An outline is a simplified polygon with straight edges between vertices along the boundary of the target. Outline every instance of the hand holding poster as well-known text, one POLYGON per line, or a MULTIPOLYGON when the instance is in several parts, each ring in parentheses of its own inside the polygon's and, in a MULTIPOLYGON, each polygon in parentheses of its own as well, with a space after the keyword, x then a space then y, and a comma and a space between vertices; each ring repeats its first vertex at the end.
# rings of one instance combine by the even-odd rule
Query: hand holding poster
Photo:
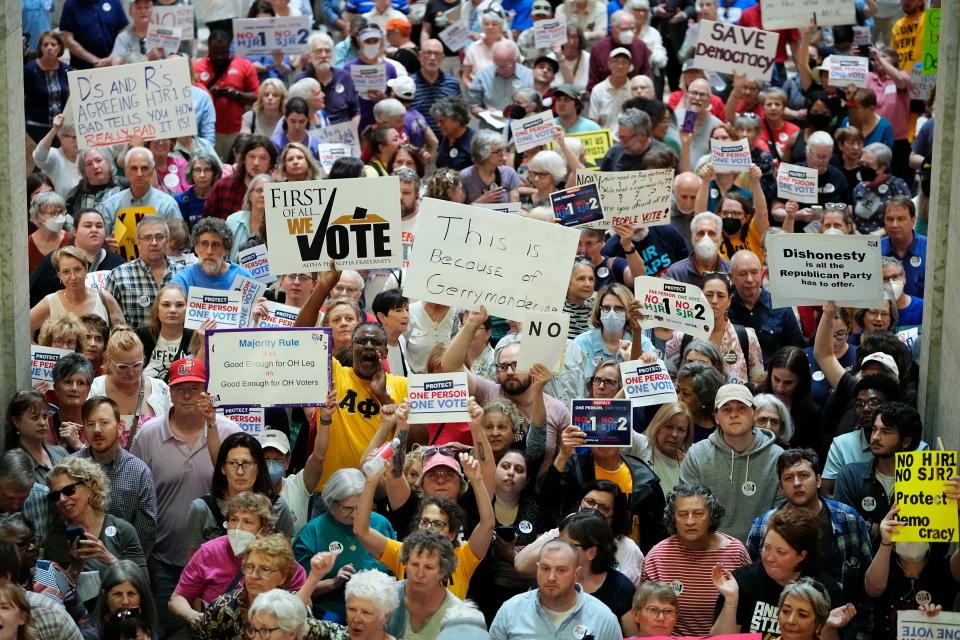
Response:
POLYGON ((347 146, 350 150, 350 154, 359 158, 361 153, 357 123, 350 121, 313 130, 309 133, 318 143, 321 147, 325 144, 347 146))
POLYGON ((310 33, 310 18, 306 16, 292 16, 282 17, 275 17, 240 19, 233 19, 233 41, 237 55, 248 56, 271 56, 273 52, 278 50, 289 55, 300 55, 308 52, 308 40, 310 33))
POLYGON ((569 327, 570 316, 565 313, 526 313, 523 317, 520 346, 518 356, 517 371, 528 371, 534 364, 542 364, 553 374, 559 373, 563 365, 569 327))
POLYGON ((539 49, 549 49, 555 44, 561 45, 567 43, 567 31, 566 22, 559 18, 549 18, 534 22, 534 31, 535 47, 539 49))
POLYGON ((459 4, 437 16, 436 26, 441 29, 438 35, 439 39, 452 51, 459 51, 472 42, 468 19, 463 9, 463 4, 459 4))
POLYGON ((408 377, 408 394, 410 410, 407 420, 409 424, 424 424, 454 422, 470 422, 468 410, 469 391, 466 371, 453 373, 427 374, 413 374, 408 377))
POLYGON ((64 356, 73 352, 72 350, 36 345, 31 345, 31 379, 33 383, 44 382, 48 383, 52 388, 53 382, 53 368, 59 359, 64 356))
POLYGON ((626 398, 632 400, 633 406, 637 407, 674 402, 678 399, 673 383, 664 363, 659 360, 649 364, 638 361, 620 362, 622 385, 626 398))
POLYGON ((853 25, 857 24, 854 0, 761 0, 762 21, 765 29, 781 29, 796 28, 801 29, 813 20, 818 26, 853 25))
MULTIPOLYGON (((601 163, 608 150, 612 145, 611 131, 608 128, 595 131, 578 133, 571 133, 565 134, 565 138, 576 138, 581 141, 584 150, 585 168, 591 171, 598 171, 601 163)), ((559 147, 556 143, 552 143, 549 148, 559 151, 559 147)))
POLYGON ((177 52, 179 48, 181 40, 181 30, 178 28, 171 28, 158 26, 151 24, 148 29, 144 44, 145 48, 148 52, 157 49, 161 49, 165 55, 177 52))
POLYGON ((896 518, 901 524, 893 533, 892 542, 960 542, 958 530, 958 507, 956 499, 949 499, 945 492, 945 482, 958 472, 956 451, 923 450, 923 451, 896 452, 895 483, 892 503, 901 508, 896 518))
POLYGON ((259 299, 266 290, 266 286, 258 281, 250 279, 238 274, 234 279, 231 285, 230 290, 241 293, 240 321, 238 327, 243 328, 251 326, 253 309, 259 299))
POLYGON ((266 301, 264 304, 267 310, 267 314, 261 318, 257 326, 261 328, 278 327, 293 327, 300 312, 300 308, 271 301, 266 301))
POLYGON ((659 327, 667 328, 682 332, 704 340, 708 340, 714 326, 713 312, 701 289, 694 285, 650 276, 642 276, 635 279, 634 287, 635 299, 641 302, 643 318, 641 325, 644 329, 659 327))
POLYGON ((251 248, 243 250, 238 253, 238 263, 252 273, 255 280, 263 284, 267 285, 271 284, 277 280, 276 276, 271 274, 267 248, 265 244, 261 244, 251 248))
POLYGON ((206 357, 208 376, 207 391, 213 396, 217 406, 307 406, 319 404, 327 395, 332 384, 331 353, 330 349, 332 341, 329 328, 268 329, 242 329, 216 330, 208 333, 206 357))
POLYGON ((719 173, 728 172, 741 172, 748 171, 752 163, 752 160, 749 143, 746 139, 734 140, 717 140, 711 138, 711 163, 715 171, 719 173))
POLYGON ((602 172, 577 169, 577 185, 597 183, 605 219, 604 225, 630 224, 637 228, 669 224, 674 174, 673 169, 618 172, 602 172))
POLYGON ((816 169, 787 163, 781 163, 776 177, 778 190, 776 197, 787 200, 792 199, 802 203, 816 204, 818 200, 819 175, 816 169))
POLYGON ((235 328, 240 326, 241 320, 241 293, 237 291, 228 291, 196 287, 190 287, 188 294, 187 311, 184 327, 190 329, 197 329, 206 319, 210 318, 216 322, 218 328, 235 328))
POLYGON ((864 57, 835 55, 829 56, 828 80, 833 87, 845 87, 850 84, 860 87, 868 87, 868 59, 864 57))
POLYGON ((604 213, 601 203, 597 183, 589 183, 550 193, 550 199, 554 215, 563 226, 574 227, 604 220, 604 213))
POLYGON ((557 127, 554 123, 552 112, 548 110, 537 114, 533 114, 519 120, 511 120, 511 128, 517 152, 522 152, 551 142, 557 138, 557 127))
POLYGON ((615 446, 630 446, 632 434, 632 409, 630 400, 616 399, 572 399, 571 404, 571 425, 577 427, 586 434, 585 446, 600 446, 604 447, 615 446))
POLYGON ((699 37, 695 50, 695 68, 733 74, 743 74, 752 79, 769 81, 772 76, 780 34, 767 31, 707 20, 700 20, 699 37))
POLYGON ((371 65, 355 64, 350 67, 351 78, 358 94, 364 97, 368 96, 369 92, 374 91, 385 92, 387 87, 387 78, 386 65, 382 63, 371 65))
MULTIPOLYGON (((951 640, 955 639, 960 628, 960 613, 943 611, 934 616, 918 609, 897 611, 897 640, 951 640)), ((936 605, 941 603, 930 601, 930 593, 926 591, 921 591, 916 594, 917 604, 936 605), (920 602, 924 597, 926 593, 926 602, 920 602)))
POLYGON ((861 308, 877 308, 885 305, 881 267, 880 239, 874 236, 856 236, 817 234, 793 234, 783 233, 766 237, 767 258, 773 307, 781 307, 811 305, 822 305, 824 300, 835 300, 839 305, 861 308))

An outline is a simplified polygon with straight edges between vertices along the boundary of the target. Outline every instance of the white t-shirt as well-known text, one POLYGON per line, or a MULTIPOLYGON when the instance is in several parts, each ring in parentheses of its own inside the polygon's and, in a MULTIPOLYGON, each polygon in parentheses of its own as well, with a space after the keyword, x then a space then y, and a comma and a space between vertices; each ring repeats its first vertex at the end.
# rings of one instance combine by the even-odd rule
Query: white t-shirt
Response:
POLYGON ((148 365, 144 368, 144 374, 150 377, 164 379, 169 369, 169 365, 173 362, 180 345, 181 339, 169 340, 161 336, 158 337, 148 365))
POLYGON ((388 351, 387 360, 392 374, 400 376, 407 376, 409 372, 409 365, 407 365, 405 356, 407 350, 406 341, 403 335, 400 335, 398 339, 398 346, 392 346, 388 345, 388 351))
POLYGON ((285 477, 282 483, 280 494, 284 499, 289 507, 293 520, 293 537, 295 538, 309 519, 309 502, 312 491, 308 491, 303 479, 304 469, 293 475, 285 477))
POLYGON ((408 328, 405 334, 406 342, 406 360, 409 368, 415 373, 422 373, 426 372, 427 359, 432 349, 438 344, 450 339, 456 314, 453 308, 448 308, 443 318, 437 324, 432 320, 425 310, 423 302, 415 302, 409 306, 409 319, 408 328))

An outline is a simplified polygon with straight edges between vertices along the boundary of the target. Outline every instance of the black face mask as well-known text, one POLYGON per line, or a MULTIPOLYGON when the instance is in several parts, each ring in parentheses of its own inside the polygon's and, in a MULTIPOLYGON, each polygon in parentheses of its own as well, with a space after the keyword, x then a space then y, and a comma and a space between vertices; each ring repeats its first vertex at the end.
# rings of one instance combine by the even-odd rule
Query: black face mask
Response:
POLYGON ((739 232, 742 227, 742 221, 738 218, 723 218, 722 223, 722 231, 729 236, 731 236, 739 232))
POLYGON ((510 119, 515 120, 519 120, 526 117, 527 113, 525 109, 520 106, 515 104, 511 104, 508 108, 507 114, 510 119))
POLYGON ((824 113, 821 111, 812 111, 807 114, 807 124, 808 124, 815 129, 823 130, 829 127, 831 122, 833 122, 833 115, 828 113, 824 113))
POLYGON ((869 182, 875 180, 877 176, 876 170, 870 167, 864 165, 860 165, 858 173, 861 182, 869 182))

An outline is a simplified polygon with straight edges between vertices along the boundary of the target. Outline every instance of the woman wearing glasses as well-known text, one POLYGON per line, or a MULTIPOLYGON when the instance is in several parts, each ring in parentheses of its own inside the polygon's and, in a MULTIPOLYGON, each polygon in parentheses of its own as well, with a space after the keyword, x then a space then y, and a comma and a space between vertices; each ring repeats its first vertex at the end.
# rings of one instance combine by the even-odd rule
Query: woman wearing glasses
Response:
POLYGON ((97 603, 87 623, 80 628, 85 640, 98 640, 107 636, 107 629, 137 624, 143 626, 148 638, 156 635, 157 617, 147 575, 136 564, 128 560, 120 560, 103 572, 97 603))
POLYGON ((878 235, 885 225, 883 220, 886 203, 894 196, 911 196, 910 186, 902 179, 889 173, 893 160, 893 154, 890 147, 880 142, 875 142, 864 146, 860 158, 856 184, 852 188, 852 197, 854 217, 859 233, 878 235))
POLYGON ((671 586, 660 582, 646 582, 638 588, 634 594, 632 608, 629 616, 623 621, 625 634, 631 634, 633 638, 650 637, 668 637, 673 635, 677 619, 678 605, 678 596, 671 586))
POLYGON ((72 245, 55 250, 51 256, 51 264, 63 288, 47 295, 30 310, 30 333, 36 332, 48 318, 58 319, 70 311, 79 317, 89 313, 96 314, 113 326, 124 325, 124 317, 118 303, 110 293, 86 286, 86 277, 91 263, 84 252, 72 245))

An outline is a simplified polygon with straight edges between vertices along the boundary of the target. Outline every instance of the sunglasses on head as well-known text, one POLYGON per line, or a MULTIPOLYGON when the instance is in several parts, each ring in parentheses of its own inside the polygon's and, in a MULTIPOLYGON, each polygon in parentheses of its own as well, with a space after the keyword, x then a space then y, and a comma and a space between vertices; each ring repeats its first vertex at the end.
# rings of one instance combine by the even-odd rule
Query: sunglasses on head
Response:
POLYGON ((439 454, 454 458, 456 460, 458 460, 458 454, 462 452, 469 451, 469 447, 459 447, 452 445, 445 445, 441 446, 431 446, 423 448, 422 459, 425 462, 435 455, 439 454))
POLYGON ((65 486, 62 489, 49 492, 47 498, 49 502, 54 503, 58 502, 61 496, 72 497, 76 492, 78 487, 85 484, 86 480, 80 480, 76 482, 65 486))

